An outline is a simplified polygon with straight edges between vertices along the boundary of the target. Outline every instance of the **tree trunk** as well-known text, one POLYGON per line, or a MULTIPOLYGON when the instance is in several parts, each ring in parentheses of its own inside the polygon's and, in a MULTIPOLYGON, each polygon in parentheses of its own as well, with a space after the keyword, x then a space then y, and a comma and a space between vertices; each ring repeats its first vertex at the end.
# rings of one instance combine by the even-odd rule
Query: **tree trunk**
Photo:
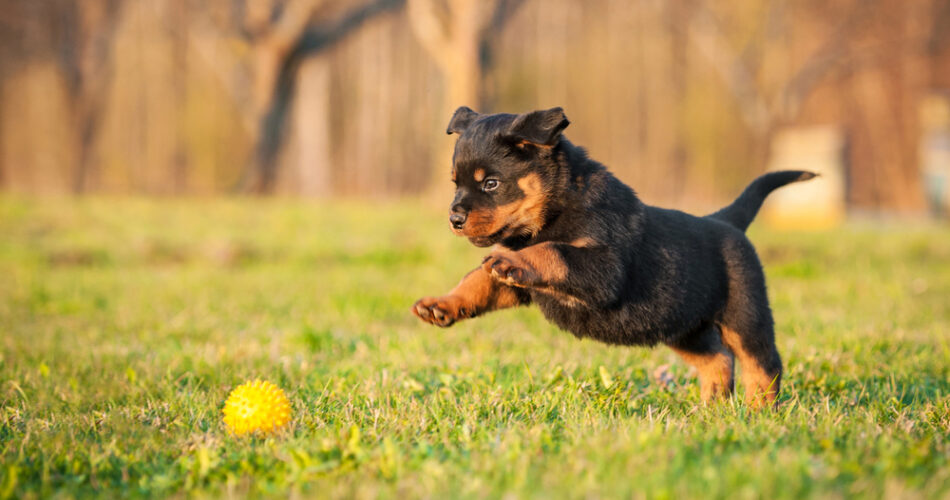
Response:
POLYGON ((188 70, 187 52, 189 43, 188 16, 187 0, 175 0, 170 6, 170 22, 174 31, 172 38, 172 65, 174 70, 170 76, 173 96, 172 111, 175 116, 174 124, 175 130, 175 143, 172 161, 173 179, 173 192, 181 194, 187 191, 189 179, 189 163, 185 133, 185 123, 186 89, 188 70))
MULTIPOLYGON (((409 0, 409 19, 416 37, 433 58, 443 75, 445 84, 441 114, 446 124, 453 110, 460 106, 470 106, 481 112, 490 112, 487 108, 492 93, 485 90, 485 77, 494 60, 493 45, 490 39, 518 7, 521 1, 507 0, 409 0)), ((433 194, 442 197, 447 172, 436 166, 446 164, 452 156, 454 140, 440 140, 435 148, 430 187, 435 190, 433 194)))
POLYGON ((81 2, 77 0, 59 15, 63 23, 60 35, 57 60, 63 73, 70 102, 70 112, 75 132, 75 161, 72 171, 72 190, 78 194, 86 191, 93 176, 95 144, 104 110, 108 90, 113 70, 112 57, 113 36, 118 22, 121 3, 116 0, 106 0, 98 2, 81 2))
POLYGON ((258 117, 255 156, 246 168, 241 183, 241 189, 260 194, 273 192, 277 177, 278 156, 284 144, 288 114, 294 99, 299 68, 304 59, 325 50, 376 16, 401 6, 404 0, 369 0, 353 8, 344 2, 324 0, 297 0, 284 6, 281 17, 271 26, 265 27, 266 33, 255 42, 254 102, 258 117), (314 24, 314 19, 321 19, 325 24, 314 24))
POLYGON ((322 55, 309 59, 301 65, 299 77, 300 82, 297 95, 297 104, 295 112, 295 126, 297 137, 297 155, 298 193, 304 196, 314 197, 327 196, 332 192, 331 163, 330 114, 330 63, 326 55, 322 55))

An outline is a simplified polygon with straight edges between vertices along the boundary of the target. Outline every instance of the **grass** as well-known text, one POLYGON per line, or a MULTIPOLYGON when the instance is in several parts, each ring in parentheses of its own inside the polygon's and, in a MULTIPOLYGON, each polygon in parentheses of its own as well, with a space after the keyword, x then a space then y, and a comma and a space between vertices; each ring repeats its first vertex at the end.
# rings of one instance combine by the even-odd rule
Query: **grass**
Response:
POLYGON ((858 496, 948 498, 950 483, 950 227, 849 227, 826 233, 772 232, 755 225, 751 235, 766 266, 786 373, 780 410, 755 414, 736 401, 702 408, 694 376, 669 350, 609 347, 560 332, 532 308, 500 312, 444 330, 422 324, 407 312, 416 297, 448 290, 482 255, 446 231, 443 210, 412 203, 317 204, 289 201, 18 200, 0 198, 0 497, 184 496, 473 497, 533 497, 778 498, 858 496), (289 429, 277 438, 231 438, 220 421, 223 403, 232 387, 261 376, 286 389, 295 412, 289 429), (658 383, 652 373, 667 364, 670 382, 658 383))

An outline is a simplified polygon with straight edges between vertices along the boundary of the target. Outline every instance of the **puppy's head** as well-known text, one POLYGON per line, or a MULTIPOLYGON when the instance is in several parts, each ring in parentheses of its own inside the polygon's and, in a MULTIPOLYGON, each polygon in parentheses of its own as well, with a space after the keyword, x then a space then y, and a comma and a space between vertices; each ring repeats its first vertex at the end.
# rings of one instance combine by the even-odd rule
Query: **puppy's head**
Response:
POLYGON ((453 157, 452 179, 456 186, 455 196, 450 208, 450 227, 458 235, 467 237, 475 245, 481 247, 489 246, 511 236, 534 235, 543 227, 546 209, 550 203, 553 184, 558 168, 554 154, 562 132, 569 123, 561 107, 517 115, 511 114, 482 115, 466 107, 461 107, 454 113, 446 132, 459 135, 453 157))

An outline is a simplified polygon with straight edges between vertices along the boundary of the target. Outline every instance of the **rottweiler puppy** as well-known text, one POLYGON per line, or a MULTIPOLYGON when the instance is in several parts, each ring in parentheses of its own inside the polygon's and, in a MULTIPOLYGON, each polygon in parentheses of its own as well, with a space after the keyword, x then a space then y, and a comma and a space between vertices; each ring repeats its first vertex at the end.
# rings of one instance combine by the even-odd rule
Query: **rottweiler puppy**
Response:
POLYGON ((776 345, 763 270, 753 246, 744 234, 770 191, 789 183, 811 179, 817 174, 804 171, 769 172, 753 181, 731 205, 704 217, 647 205, 628 187, 561 134, 569 122, 561 108, 515 114, 482 115, 464 106, 455 111, 446 132, 458 135, 453 158, 452 179, 457 187, 448 218, 452 231, 480 247, 494 246, 484 261, 444 296, 423 298, 414 304, 411 311, 425 322, 443 327, 496 310, 535 303, 549 320, 580 338, 587 337, 610 344, 654 346, 661 343, 670 347, 698 371, 704 402, 732 395, 735 357, 741 363, 747 402, 756 406, 774 403, 780 388, 782 364, 776 345))

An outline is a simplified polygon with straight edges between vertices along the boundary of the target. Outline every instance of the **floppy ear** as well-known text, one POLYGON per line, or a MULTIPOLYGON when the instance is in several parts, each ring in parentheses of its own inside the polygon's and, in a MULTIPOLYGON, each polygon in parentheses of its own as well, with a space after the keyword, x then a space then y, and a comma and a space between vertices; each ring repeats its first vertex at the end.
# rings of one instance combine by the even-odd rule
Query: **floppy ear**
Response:
POLYGON ((515 120, 508 131, 509 135, 521 141, 530 143, 540 146, 553 146, 557 143, 561 133, 570 123, 560 106, 546 110, 532 112, 520 115, 515 120))
POLYGON ((447 127, 446 133, 451 134, 455 133, 460 134, 464 132, 472 122, 474 122, 479 116, 479 114, 473 110, 465 106, 461 106, 454 113, 447 127))

